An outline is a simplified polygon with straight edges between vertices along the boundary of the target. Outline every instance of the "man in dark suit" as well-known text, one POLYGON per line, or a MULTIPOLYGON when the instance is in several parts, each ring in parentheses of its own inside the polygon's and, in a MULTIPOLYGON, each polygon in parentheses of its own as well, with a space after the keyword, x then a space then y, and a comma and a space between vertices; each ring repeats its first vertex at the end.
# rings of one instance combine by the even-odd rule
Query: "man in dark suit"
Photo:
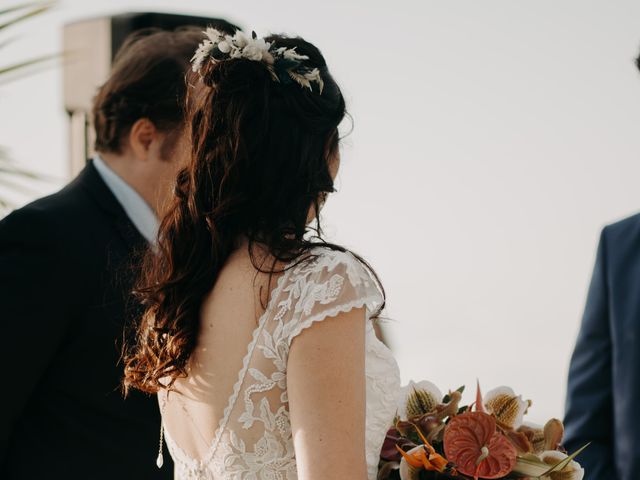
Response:
POLYGON ((183 104, 189 60, 202 37, 201 29, 192 28, 171 32, 148 30, 134 34, 118 53, 109 79, 100 89, 93 104, 98 154, 74 180, 62 190, 14 212, 0 222, 0 322, 3 340, 0 355, 3 380, 3 406, 0 410, 0 479, 171 479, 172 473, 167 454, 164 469, 155 466, 161 422, 155 398, 133 393, 125 400, 121 391, 122 367, 120 360, 123 342, 136 308, 129 294, 134 283, 136 258, 154 241, 161 206, 171 193, 171 186, 185 149, 183 134, 183 104))
POLYGON ((592 444, 577 458, 585 470, 585 480, 636 480, 640 478, 640 350, 638 342, 640 338, 640 214, 604 228, 601 236, 596 261, 581 328, 570 366, 565 422, 566 430, 565 445, 569 451, 574 451, 588 442, 592 444))

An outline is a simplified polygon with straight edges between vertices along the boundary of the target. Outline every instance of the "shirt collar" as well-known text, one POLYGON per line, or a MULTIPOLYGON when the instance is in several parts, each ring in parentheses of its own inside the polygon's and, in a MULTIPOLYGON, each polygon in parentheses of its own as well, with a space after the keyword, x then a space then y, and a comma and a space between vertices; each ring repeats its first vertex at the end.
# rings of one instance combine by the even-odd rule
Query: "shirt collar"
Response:
POLYGON ((95 155, 92 162, 102 179, 121 205, 128 217, 143 237, 150 243, 156 243, 159 225, 159 221, 154 211, 139 193, 109 167, 99 155, 95 155))

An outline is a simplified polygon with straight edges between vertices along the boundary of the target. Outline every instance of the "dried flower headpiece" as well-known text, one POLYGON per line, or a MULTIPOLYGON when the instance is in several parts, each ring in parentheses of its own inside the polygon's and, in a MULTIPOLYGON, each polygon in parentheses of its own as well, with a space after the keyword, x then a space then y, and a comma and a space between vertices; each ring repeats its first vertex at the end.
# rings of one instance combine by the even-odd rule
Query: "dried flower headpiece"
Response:
POLYGON ((272 48, 273 44, 258 37, 253 31, 251 37, 238 30, 233 36, 225 34, 209 26, 204 32, 207 38, 200 44, 192 59, 192 70, 199 73, 207 60, 215 63, 227 60, 240 58, 264 63, 269 71, 273 80, 283 83, 294 81, 303 87, 312 90, 312 81, 317 83, 321 95, 324 85, 318 68, 310 68, 303 63, 310 57, 296 52, 295 48, 272 48))

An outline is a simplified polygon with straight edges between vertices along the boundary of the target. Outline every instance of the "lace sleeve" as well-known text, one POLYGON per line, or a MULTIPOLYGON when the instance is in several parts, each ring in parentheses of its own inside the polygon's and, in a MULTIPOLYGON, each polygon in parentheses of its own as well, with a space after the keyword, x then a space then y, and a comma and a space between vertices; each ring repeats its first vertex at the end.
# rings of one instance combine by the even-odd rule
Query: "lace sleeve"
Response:
POLYGON ((321 253, 302 269, 294 282, 288 286, 296 300, 293 306, 292 316, 287 326, 287 344, 291 345, 292 340, 305 329, 310 327, 315 322, 347 312, 355 308, 366 307, 366 313, 367 321, 378 310, 384 300, 376 281, 360 261, 349 252, 329 251, 323 249, 321 253))

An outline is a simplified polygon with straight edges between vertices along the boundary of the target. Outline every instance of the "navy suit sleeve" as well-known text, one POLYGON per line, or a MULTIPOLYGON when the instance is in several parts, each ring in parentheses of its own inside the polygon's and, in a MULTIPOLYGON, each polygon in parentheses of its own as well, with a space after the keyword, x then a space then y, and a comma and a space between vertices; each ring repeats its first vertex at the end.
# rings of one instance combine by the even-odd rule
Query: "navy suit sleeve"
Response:
POLYGON ((566 435, 565 445, 571 453, 591 441, 591 444, 577 459, 585 469, 585 480, 616 480, 613 452, 612 358, 607 275, 607 263, 606 228, 601 236, 594 270, 580 331, 570 364, 565 419, 566 435))
POLYGON ((49 226, 44 211, 21 209, 0 221, 0 325, 3 341, 0 350, 0 362, 3 380, 3 406, 0 410, 0 464, 4 460, 14 427, 60 345, 70 320, 69 298, 73 296, 73 287, 64 281, 65 276, 60 251, 55 241, 55 231, 49 226))

